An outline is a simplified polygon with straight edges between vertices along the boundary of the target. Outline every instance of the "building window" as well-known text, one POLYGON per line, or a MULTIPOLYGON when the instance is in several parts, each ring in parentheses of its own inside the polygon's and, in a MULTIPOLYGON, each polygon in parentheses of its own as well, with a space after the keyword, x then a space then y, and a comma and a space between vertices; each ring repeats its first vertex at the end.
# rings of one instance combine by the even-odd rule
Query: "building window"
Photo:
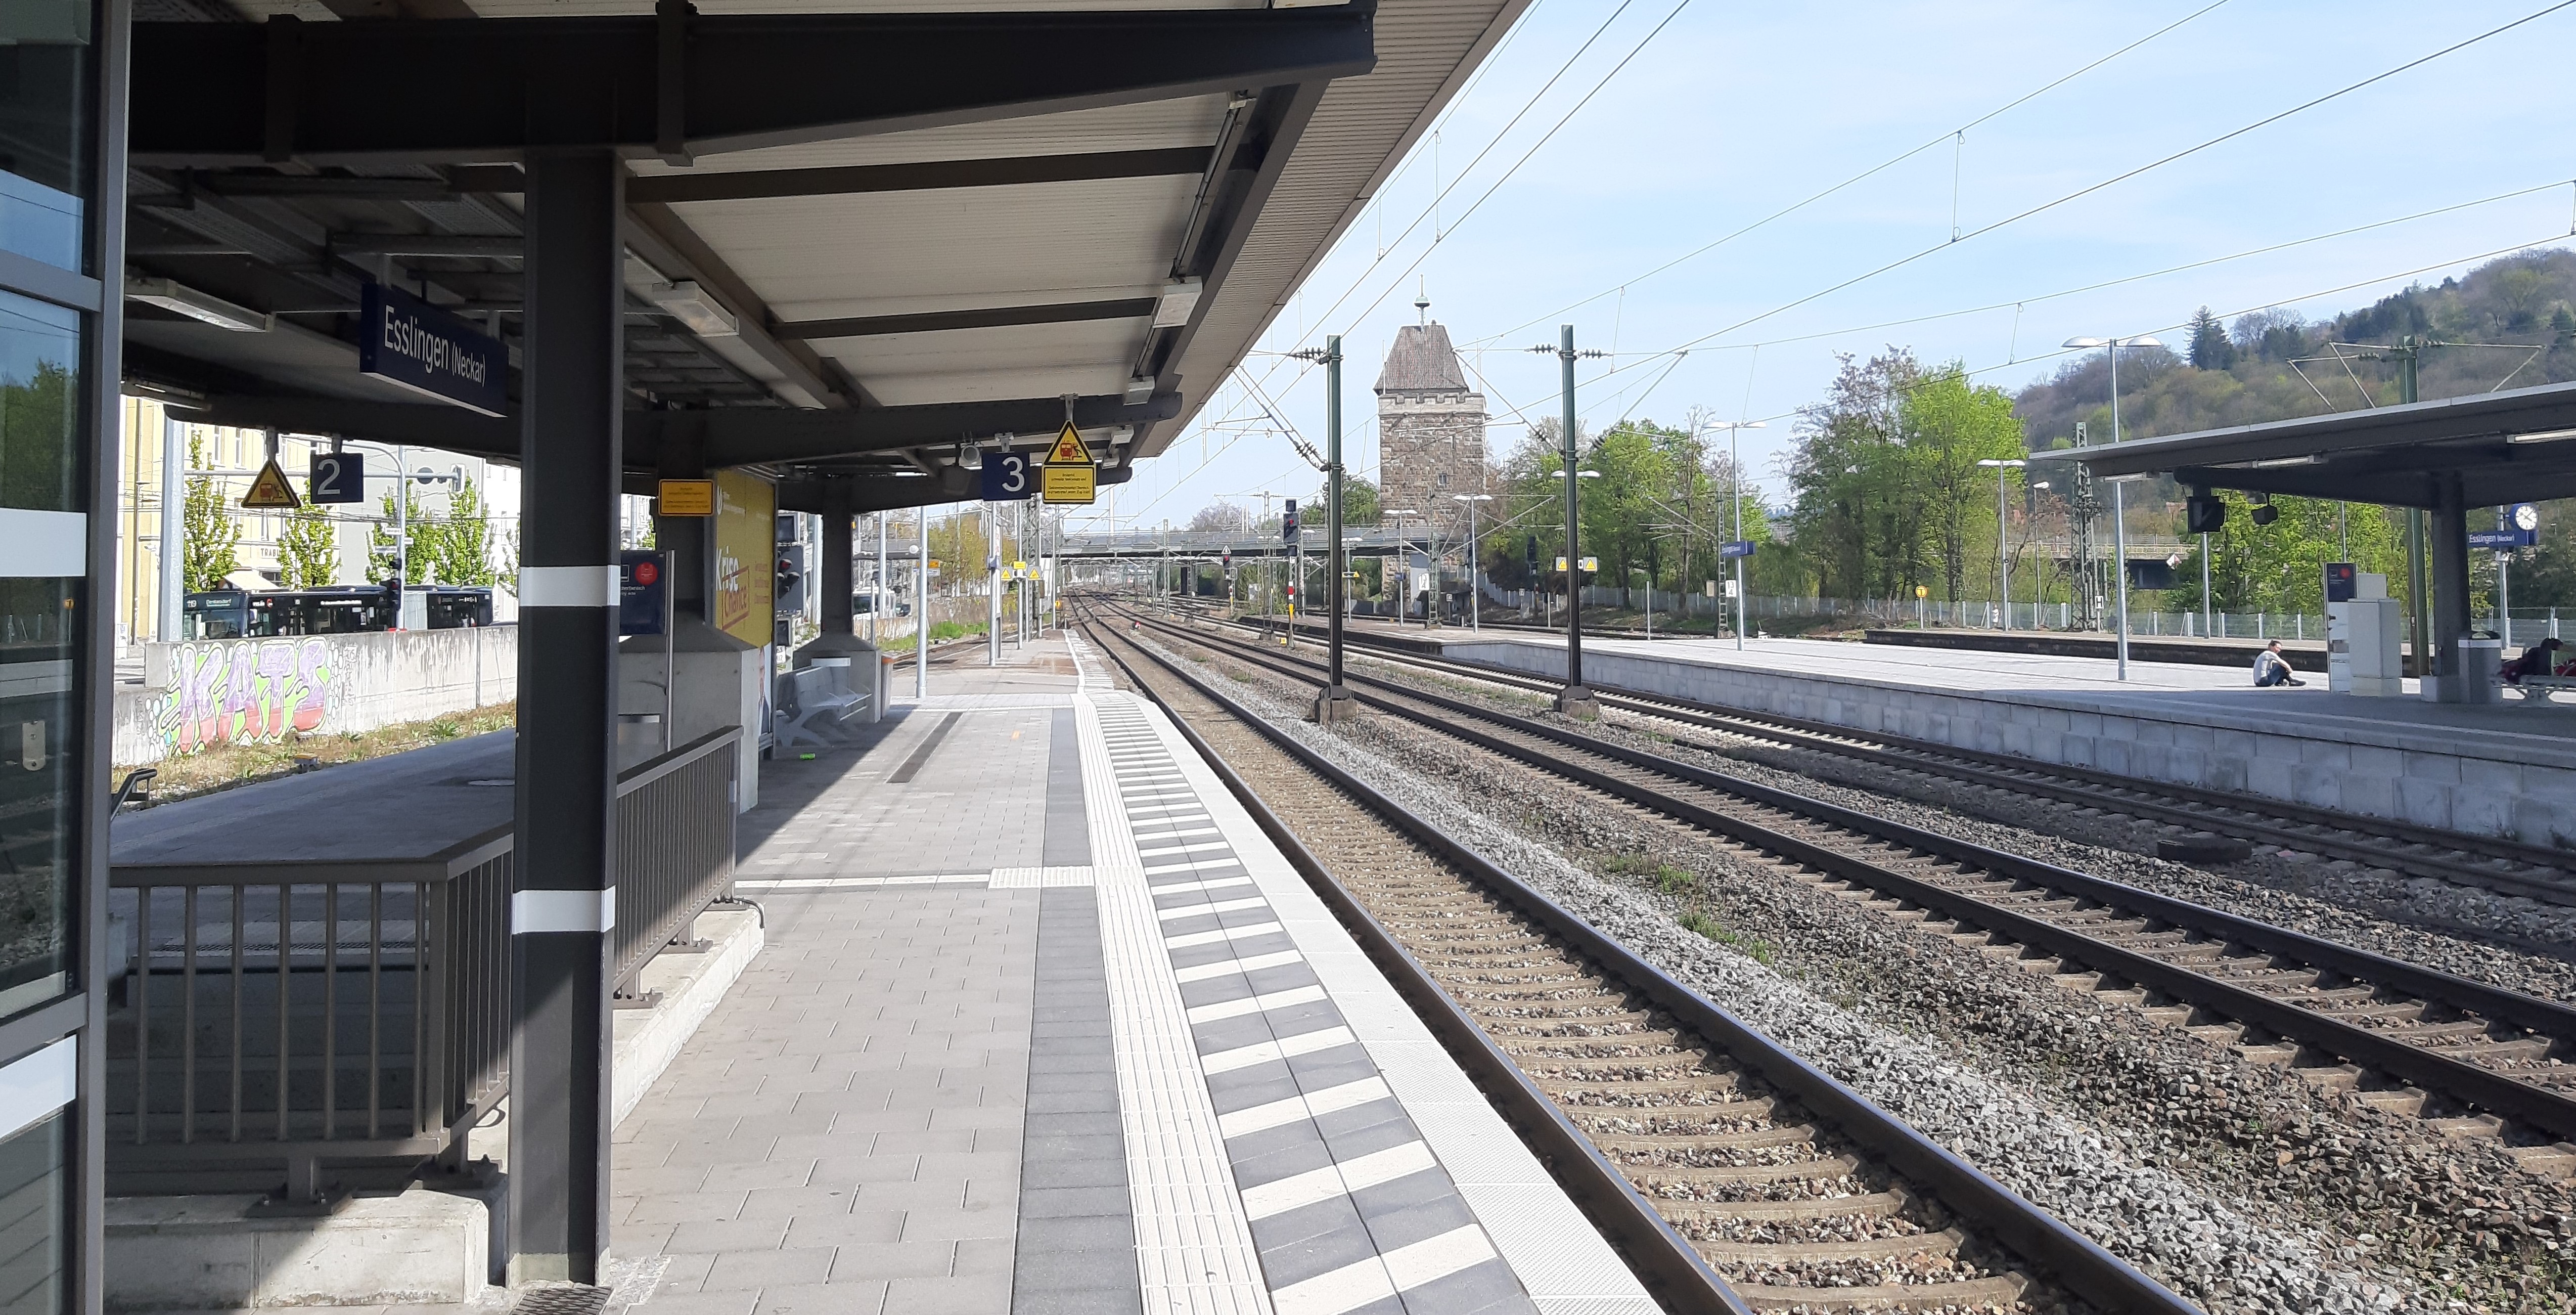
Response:
POLYGON ((0 290, 0 507, 61 512, 84 510, 86 489, 78 474, 84 391, 81 364, 82 315, 76 311, 0 290))
POLYGON ((94 9, 89 0, 13 0, 0 6, 0 249, 65 269, 86 272, 87 198, 91 197, 95 175, 93 131, 94 9))
POLYGON ((1450 480, 1447 472, 1439 472, 1436 476, 1436 482, 1438 487, 1446 489, 1450 480))

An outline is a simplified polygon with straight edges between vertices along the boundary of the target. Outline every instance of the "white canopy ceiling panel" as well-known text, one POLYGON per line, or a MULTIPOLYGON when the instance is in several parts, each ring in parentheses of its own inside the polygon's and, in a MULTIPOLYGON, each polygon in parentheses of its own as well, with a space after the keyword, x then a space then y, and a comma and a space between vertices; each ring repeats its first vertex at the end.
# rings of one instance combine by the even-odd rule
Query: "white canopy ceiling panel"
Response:
POLYGON ((1224 115, 1226 97, 1214 96, 1171 100, 701 156, 688 166, 674 166, 657 159, 639 159, 630 166, 638 175, 651 176, 834 167, 1206 146, 1214 139, 1224 115))
POLYGON ((1142 320, 1113 320, 1064 325, 1026 326, 834 340, 814 343, 817 349, 870 381, 871 390, 888 405, 1046 396, 1062 392, 1093 394, 1116 391, 1142 339, 1142 320))
POLYGON ((798 320, 859 314, 870 300, 958 295, 1047 301, 1080 300, 1095 289, 1153 284, 1168 270, 1195 179, 1172 176, 1025 187, 693 203, 674 206, 695 232, 759 293, 781 319, 798 320), (999 203, 996 193, 1047 194, 1048 203, 999 203))

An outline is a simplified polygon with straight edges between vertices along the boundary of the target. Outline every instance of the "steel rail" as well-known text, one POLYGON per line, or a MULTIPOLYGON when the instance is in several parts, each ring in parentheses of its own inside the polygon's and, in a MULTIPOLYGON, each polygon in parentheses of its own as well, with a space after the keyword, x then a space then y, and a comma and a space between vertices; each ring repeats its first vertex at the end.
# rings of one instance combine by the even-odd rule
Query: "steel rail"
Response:
MULTIPOLYGON (((2576 907, 2576 876, 2556 880, 2494 871, 2426 855, 2389 855, 2386 840, 2564 871, 2576 862, 2576 854, 2525 842, 2463 833, 2238 792, 2154 780, 1781 714, 1731 708, 1667 694, 1590 682, 1601 701, 1627 710, 1883 765, 1924 771, 2024 794, 2101 806, 2082 786, 2128 793, 2108 803, 2116 810, 2157 821, 2341 857, 2374 867, 2393 866, 2416 875, 2576 907), (2298 830, 2303 826, 2364 833, 2365 839, 2350 840, 2298 830), (2194 806, 2254 816, 2218 818, 2194 811, 2194 806), (2008 774, 2032 773, 2076 783, 2070 786, 2008 774), (1954 761, 1928 763, 1907 754, 1954 761)), ((1512 670, 1435 654, 1359 632, 1347 641, 1377 651, 1382 659, 1540 692, 1552 692, 1556 683, 1512 670)))
POLYGON ((2006 1248, 2105 1312, 2178 1315, 2198 1308, 1835 1078, 1812 1065, 1467 846, 1281 731, 1228 695, 1159 655, 1140 647, 1155 662, 1333 785, 1495 893, 1762 1076, 1938 1200, 1958 1217, 1995 1236, 2006 1248))
MULTIPOLYGON (((1464 701, 1346 673, 1361 702, 1624 799, 2115 975, 2373 1068, 2566 1138, 2576 1138, 2576 1100, 2554 1092, 2078 932, 1561 758, 1547 756, 1475 728, 1422 716, 1367 691, 1375 688, 1840 829, 2069 894, 2365 982, 2385 986, 2562 1039, 2576 1039, 2576 1009, 2513 992, 1853 810, 1464 701)), ((1301 682, 1309 678, 1259 656, 1234 655, 1301 682)))

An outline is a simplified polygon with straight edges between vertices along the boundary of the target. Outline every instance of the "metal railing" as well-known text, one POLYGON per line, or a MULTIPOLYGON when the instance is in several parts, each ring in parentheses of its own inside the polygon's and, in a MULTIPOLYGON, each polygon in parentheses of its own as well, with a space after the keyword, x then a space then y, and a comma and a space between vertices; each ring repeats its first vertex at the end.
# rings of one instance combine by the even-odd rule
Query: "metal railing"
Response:
MULTIPOLYGON (((110 873, 111 971, 107 1038, 108 1166, 113 1192, 241 1190, 241 1174, 286 1169, 286 1200, 319 1200, 325 1164, 416 1165, 432 1157, 462 1171, 471 1134, 509 1091, 513 832, 505 825, 421 859, 116 865, 110 873)), ((620 774, 617 803, 619 915, 611 946, 612 982, 621 991, 710 904, 727 893, 733 876, 738 728, 723 729, 620 774)))

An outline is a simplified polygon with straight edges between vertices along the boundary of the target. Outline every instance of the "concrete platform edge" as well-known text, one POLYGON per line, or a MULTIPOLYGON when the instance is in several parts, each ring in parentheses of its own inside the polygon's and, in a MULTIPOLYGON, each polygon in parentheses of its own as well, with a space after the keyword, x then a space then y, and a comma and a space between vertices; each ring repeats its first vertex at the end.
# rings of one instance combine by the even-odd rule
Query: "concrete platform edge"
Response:
POLYGON ((1314 970, 1499 1251, 1543 1313, 1585 1312, 1589 1315, 1651 1315, 1659 1308, 1616 1254, 1497 1113, 1243 807, 1181 737, 1160 706, 1138 701, 1223 834, 1314 970))

